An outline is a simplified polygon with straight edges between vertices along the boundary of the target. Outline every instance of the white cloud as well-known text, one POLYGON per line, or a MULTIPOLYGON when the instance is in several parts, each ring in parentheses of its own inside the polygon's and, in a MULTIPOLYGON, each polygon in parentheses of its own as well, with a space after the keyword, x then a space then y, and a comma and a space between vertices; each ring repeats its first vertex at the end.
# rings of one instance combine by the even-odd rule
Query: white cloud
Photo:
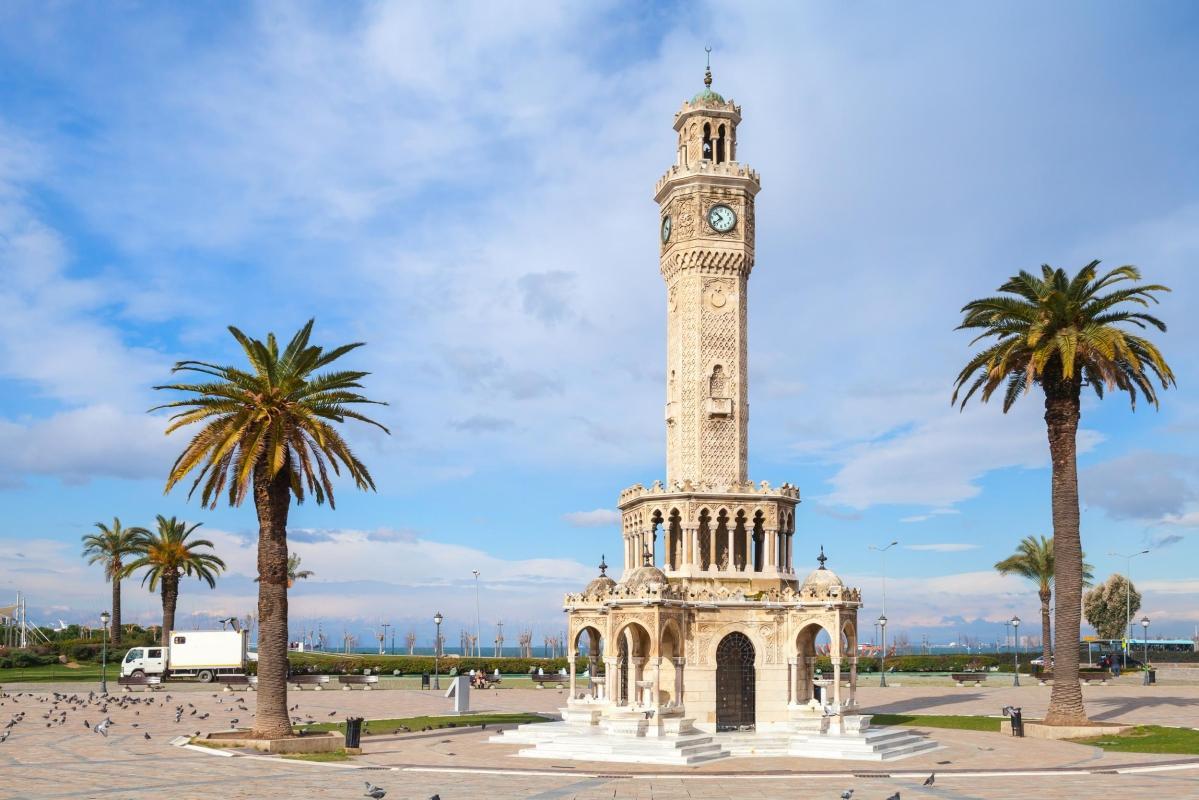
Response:
MULTIPOLYGON (((945 413, 882 440, 850 448, 846 460, 830 481, 834 491, 823 500, 859 509, 881 504, 906 504, 944 507, 974 497, 980 492, 979 480, 990 471, 1012 467, 1029 469, 1043 467, 1048 463, 1048 447, 1035 393, 1005 415, 994 404, 945 413)), ((1078 438, 1078 452, 1086 452, 1102 438, 1094 431, 1080 430, 1078 438)))
POLYGON ((594 509, 596 510, 570 512, 562 516, 572 527, 604 527, 618 525, 621 519, 619 511, 608 509, 594 509))

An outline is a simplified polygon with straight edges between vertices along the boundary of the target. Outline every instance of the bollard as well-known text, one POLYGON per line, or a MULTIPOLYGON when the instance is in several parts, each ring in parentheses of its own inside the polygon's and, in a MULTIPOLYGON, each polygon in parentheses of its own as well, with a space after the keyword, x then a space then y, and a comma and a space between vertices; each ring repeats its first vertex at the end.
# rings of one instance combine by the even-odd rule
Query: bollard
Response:
POLYGON ((362 717, 347 717, 346 722, 345 748, 348 752, 355 753, 360 752, 360 747, 363 719, 362 717))
POLYGON ((1024 737, 1024 728, 1022 718, 1022 712, 1020 707, 1014 707, 1011 711, 1010 718, 1011 722, 1012 734, 1015 737, 1024 737))

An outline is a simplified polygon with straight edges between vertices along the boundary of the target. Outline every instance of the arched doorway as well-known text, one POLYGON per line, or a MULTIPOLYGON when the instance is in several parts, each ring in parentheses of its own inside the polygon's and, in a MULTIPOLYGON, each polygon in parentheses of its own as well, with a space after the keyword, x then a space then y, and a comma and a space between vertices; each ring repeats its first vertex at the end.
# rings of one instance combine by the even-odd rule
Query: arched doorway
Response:
POLYGON ((716 661, 716 731, 754 729, 756 722, 755 672, 754 667, 755 650, 748 637, 739 632, 733 632, 722 639, 717 648, 716 661))

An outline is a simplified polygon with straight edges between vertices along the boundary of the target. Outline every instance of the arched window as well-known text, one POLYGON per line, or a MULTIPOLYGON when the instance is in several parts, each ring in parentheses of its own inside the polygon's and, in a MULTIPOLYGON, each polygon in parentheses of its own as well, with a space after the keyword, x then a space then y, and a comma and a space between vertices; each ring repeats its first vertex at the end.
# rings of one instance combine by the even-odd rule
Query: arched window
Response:
POLYGON ((711 160, 713 156, 710 124, 705 123, 703 128, 702 157, 706 160, 711 160))
POLYGON ((725 161, 725 126, 721 125, 719 128, 719 135, 716 143, 715 156, 716 163, 721 163, 725 161))
POLYGON ((727 379, 722 366, 718 364, 713 369, 710 377, 709 396, 715 398, 723 398, 728 397, 727 383, 727 379))

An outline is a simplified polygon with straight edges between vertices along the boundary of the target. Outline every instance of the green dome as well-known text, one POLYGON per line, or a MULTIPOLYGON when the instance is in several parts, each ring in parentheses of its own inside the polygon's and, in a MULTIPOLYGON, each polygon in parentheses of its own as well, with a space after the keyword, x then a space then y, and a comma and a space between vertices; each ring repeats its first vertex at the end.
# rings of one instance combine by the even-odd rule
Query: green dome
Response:
POLYGON ((726 102, 722 95, 714 91, 709 87, 707 87, 692 97, 691 103, 711 102, 722 103, 726 102))

